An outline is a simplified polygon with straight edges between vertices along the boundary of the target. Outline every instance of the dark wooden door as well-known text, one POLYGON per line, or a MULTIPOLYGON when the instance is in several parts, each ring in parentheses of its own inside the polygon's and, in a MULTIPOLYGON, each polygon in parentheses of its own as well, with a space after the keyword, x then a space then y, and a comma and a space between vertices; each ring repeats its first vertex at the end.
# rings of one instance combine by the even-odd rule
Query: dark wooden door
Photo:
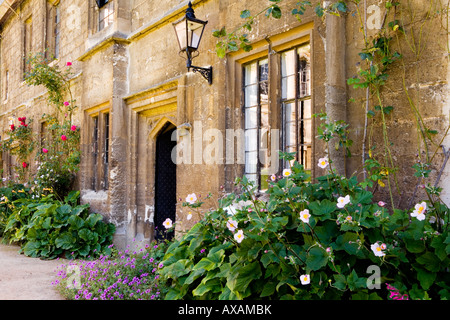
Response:
POLYGON ((173 239, 174 231, 167 232, 165 226, 164 228, 163 223, 168 217, 175 223, 176 203, 176 165, 172 160, 171 155, 172 151, 176 146, 176 141, 171 141, 171 137, 176 127, 171 126, 163 129, 157 138, 156 145, 155 195, 155 238, 158 240, 169 239, 173 239))

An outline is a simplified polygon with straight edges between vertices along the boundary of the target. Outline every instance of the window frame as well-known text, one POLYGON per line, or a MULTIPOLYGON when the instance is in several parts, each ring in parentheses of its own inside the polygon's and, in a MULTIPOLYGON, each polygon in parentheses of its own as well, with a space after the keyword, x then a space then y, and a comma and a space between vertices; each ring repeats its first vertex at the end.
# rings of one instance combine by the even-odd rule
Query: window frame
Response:
POLYGON ((61 39, 61 12, 60 1, 53 2, 51 1, 47 1, 47 13, 46 20, 47 18, 46 26, 45 55, 46 59, 50 62, 60 57, 61 39))
POLYGON ((91 150, 91 158, 90 162, 92 167, 91 183, 90 184, 93 191, 105 191, 109 189, 109 167, 110 145, 111 138, 110 137, 110 127, 111 119, 109 110, 108 110, 90 114, 91 138, 90 142, 91 150))
POLYGON ((4 99, 5 103, 9 98, 9 94, 10 78, 10 73, 8 68, 5 72, 5 86, 4 99))
POLYGON ((23 65, 22 72, 23 70, 22 80, 25 80, 26 74, 28 72, 31 70, 31 66, 27 63, 28 57, 31 53, 33 50, 33 17, 34 16, 30 15, 24 20, 23 25, 23 65))
MULTIPOLYGON (((305 45, 309 45, 310 69, 310 92, 307 99, 311 104, 311 115, 309 132, 305 136, 311 139, 310 152, 308 156, 311 166, 309 172, 313 178, 316 171, 313 165, 316 157, 315 148, 316 143, 314 133, 316 124, 312 116, 315 111, 313 68, 314 64, 313 57, 313 21, 281 34, 275 35, 255 44, 251 53, 247 53, 241 50, 227 55, 230 75, 233 75, 228 80, 232 89, 227 98, 233 106, 240 108, 240 113, 235 113, 231 110, 226 112, 226 129, 245 130, 245 117, 244 70, 244 66, 257 60, 269 58, 269 66, 268 94, 269 116, 269 140, 267 145, 268 157, 271 161, 269 175, 273 173, 279 177, 286 164, 278 156, 278 151, 284 151, 282 127, 283 121, 281 91, 281 53, 305 45)), ((225 168, 227 190, 232 190, 235 177, 245 175, 245 156, 241 163, 239 154, 244 156, 245 152, 233 150, 238 163, 228 163, 225 168)), ((259 184, 257 194, 264 190, 259 184)), ((231 153, 226 157, 231 159, 231 153)), ((241 150, 245 150, 245 145, 241 150)))
MULTIPOLYGON (((311 46, 309 41, 280 52, 280 67, 283 68, 283 54, 290 51, 294 51, 295 56, 294 63, 294 73, 285 77, 281 74, 280 78, 281 86, 281 93, 283 90, 283 79, 293 75, 295 78, 294 80, 295 92, 293 97, 283 98, 282 93, 280 101, 281 115, 281 149, 286 152, 289 146, 286 145, 286 132, 287 125, 285 108, 287 104, 293 104, 295 109, 295 120, 290 122, 295 123, 295 149, 296 155, 295 160, 304 166, 305 170, 311 170, 312 166, 312 157, 308 167, 305 162, 305 157, 307 163, 307 154, 304 148, 311 147, 311 152, 312 154, 313 136, 312 132, 310 134, 311 140, 310 144, 304 141, 306 135, 301 135, 300 132, 304 132, 304 126, 306 121, 310 121, 311 125, 311 132, 313 129, 313 112, 312 95, 311 72, 311 60, 309 60, 309 79, 306 81, 309 82, 309 87, 306 94, 302 96, 301 87, 302 82, 300 79, 302 76, 301 71, 299 49, 303 47, 309 47, 309 52, 311 55, 311 46), (305 118, 304 116, 305 102, 310 100, 310 118, 305 118)), ((281 163, 285 166, 288 166, 288 163, 281 163)))
MULTIPOLYGON (((260 160, 262 147, 261 146, 262 140, 261 140, 263 128, 262 119, 261 87, 262 84, 266 84, 267 93, 269 93, 270 80, 269 71, 270 73, 269 60, 269 56, 263 56, 242 65, 242 88, 243 102, 242 106, 244 136, 245 140, 244 145, 244 175, 256 175, 256 182, 259 190, 263 183, 261 180, 262 174, 261 172, 262 168, 262 164, 260 160), (254 153, 255 151, 257 156, 256 163, 256 172, 249 173, 246 171, 247 163, 246 161, 248 153, 254 153), (246 67, 251 65, 256 63, 256 82, 252 83, 246 84, 246 67), (252 86, 256 86, 256 104, 248 106, 246 104, 246 89, 252 86), (256 128, 247 128, 246 110, 256 108, 256 128), (256 150, 247 150, 247 134, 248 130, 256 130, 256 150), (261 80, 261 62, 266 61, 267 59, 267 79, 261 80)), ((270 129, 269 120, 270 116, 269 105, 269 101, 266 102, 268 111, 267 118, 267 129, 270 129)), ((265 150, 268 151, 268 146, 266 146, 265 150)))
POLYGON ((96 31, 99 32, 105 29, 109 26, 113 24, 115 19, 116 5, 114 0, 109 0, 100 7, 97 7, 96 31), (104 11, 109 11, 108 15, 107 13, 102 19, 102 12, 106 12, 104 11))

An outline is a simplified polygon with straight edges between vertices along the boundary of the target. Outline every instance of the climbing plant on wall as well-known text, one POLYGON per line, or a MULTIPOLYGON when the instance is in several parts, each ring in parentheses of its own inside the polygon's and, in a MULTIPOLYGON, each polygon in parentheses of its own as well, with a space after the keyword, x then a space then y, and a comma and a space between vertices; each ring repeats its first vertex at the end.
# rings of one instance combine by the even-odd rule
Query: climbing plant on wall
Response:
POLYGON ((27 116, 17 118, 21 125, 15 126, 13 118, 10 127, 9 138, 2 143, 3 150, 16 157, 17 164, 18 182, 25 183, 27 177, 31 185, 42 193, 47 190, 51 190, 57 196, 62 199, 70 192, 76 173, 79 169, 80 157, 79 143, 80 139, 79 127, 73 124, 72 119, 73 113, 77 107, 70 88, 70 80, 72 76, 71 62, 67 62, 63 69, 59 68, 58 64, 51 64, 42 52, 29 57, 27 63, 31 66, 25 77, 25 82, 31 86, 44 86, 47 90, 47 101, 53 110, 50 114, 42 114, 41 123, 45 125, 45 129, 41 126, 39 135, 33 132, 31 124, 32 119, 27 120, 27 116), (33 176, 29 174, 31 159, 34 153, 37 166, 33 176), (37 145, 41 148, 36 151, 37 145))
POLYGON ((325 19, 327 15, 341 16, 346 15, 356 19, 359 27, 361 37, 358 43, 360 51, 355 59, 359 60, 357 73, 347 80, 347 84, 355 90, 349 91, 350 103, 360 104, 364 110, 364 120, 363 135, 360 152, 362 160, 361 172, 366 188, 387 194, 392 209, 398 206, 404 195, 402 188, 411 184, 401 185, 398 178, 400 167, 399 160, 395 153, 398 142, 393 139, 392 125, 395 119, 411 116, 416 127, 417 137, 416 143, 417 147, 415 162, 409 164, 411 169, 407 174, 417 177, 417 183, 409 200, 408 206, 413 203, 417 195, 418 189, 434 176, 436 180, 428 186, 436 188, 450 154, 443 148, 442 143, 448 132, 449 127, 436 128, 424 118, 420 102, 420 86, 419 71, 427 43, 432 40, 425 39, 424 31, 430 24, 438 23, 445 42, 438 44, 441 50, 447 53, 447 64, 449 59, 448 26, 448 16, 450 1, 440 0, 431 0, 418 7, 410 0, 397 1, 387 0, 379 4, 380 16, 374 31, 369 35, 367 25, 367 11, 369 3, 365 0, 329 1, 298 1, 294 3, 282 0, 269 0, 267 6, 256 12, 246 9, 242 10, 240 16, 243 22, 230 31, 225 26, 213 32, 213 36, 217 38, 216 49, 217 55, 222 58, 228 53, 240 50, 251 51, 253 47, 248 37, 257 19, 262 16, 274 19, 280 19, 284 12, 291 12, 300 22, 307 10, 313 10, 318 17, 325 19), (409 114, 399 113, 398 108, 389 97, 390 93, 395 91, 409 104, 410 110, 409 114), (444 152, 444 161, 440 162, 441 148, 444 152), (396 82, 392 80, 394 75, 401 80, 396 82))

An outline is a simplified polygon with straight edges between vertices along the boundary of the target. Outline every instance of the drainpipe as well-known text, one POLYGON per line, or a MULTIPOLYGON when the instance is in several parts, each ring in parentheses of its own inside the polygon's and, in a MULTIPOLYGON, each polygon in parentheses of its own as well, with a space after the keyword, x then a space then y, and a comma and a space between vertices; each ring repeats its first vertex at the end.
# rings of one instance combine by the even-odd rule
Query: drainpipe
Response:
MULTIPOLYGON (((325 90, 325 109, 330 122, 341 120, 347 121, 347 103, 346 80, 346 45, 345 28, 346 18, 344 14, 340 16, 336 16, 328 14, 325 19, 326 29, 325 62, 326 75, 325 90)), ((335 150, 335 140, 330 140, 330 157, 333 161, 333 165, 339 175, 346 175, 346 168, 345 154, 342 149, 335 150)), ((324 7, 330 4, 330 1, 324 1, 324 7)))

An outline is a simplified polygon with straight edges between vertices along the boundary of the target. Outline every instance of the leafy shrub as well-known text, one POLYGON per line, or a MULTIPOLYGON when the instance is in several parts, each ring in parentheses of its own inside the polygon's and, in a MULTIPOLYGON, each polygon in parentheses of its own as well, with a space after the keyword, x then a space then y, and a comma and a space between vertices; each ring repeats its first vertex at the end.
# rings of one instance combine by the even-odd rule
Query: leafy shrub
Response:
POLYGON ((15 200, 29 198, 30 189, 26 187, 22 184, 12 184, 9 186, 0 188, 0 238, 4 232, 8 219, 12 212, 14 207, 13 208, 12 204, 15 200))
POLYGON ((164 285, 161 285, 158 273, 160 267, 160 261, 165 251, 166 247, 165 243, 158 244, 154 243, 151 245, 146 245, 145 248, 138 249, 138 244, 135 251, 130 250, 128 245, 124 252, 118 251, 114 249, 111 256, 102 256, 98 259, 89 261, 77 260, 60 266, 58 271, 57 278, 53 283, 65 298, 72 300, 157 300, 162 298, 165 292, 164 285), (80 270, 80 283, 74 283, 77 279, 73 277, 74 270, 80 270))
MULTIPOLYGON (((283 177, 272 177, 266 194, 262 197, 257 197, 256 187, 243 178, 236 181, 242 188, 240 194, 230 193, 219 200, 219 209, 205 213, 204 218, 183 236, 169 247, 163 260, 164 268, 160 271, 170 287, 166 299, 386 299, 395 287, 395 297, 402 295, 417 299, 448 299, 450 237, 448 230, 448 208, 442 204, 425 202, 427 207, 420 213, 426 213, 425 218, 419 217, 417 207, 410 216, 409 211, 396 210, 391 216, 382 202, 376 203, 372 200, 373 194, 361 186, 354 177, 347 179, 332 173, 318 178, 316 183, 309 182, 310 176, 296 161, 292 168, 283 170, 283 177), (379 290, 369 290, 378 287, 370 271, 372 266, 379 268, 380 282, 389 283, 389 287, 379 285, 379 290)), ((199 200, 182 203, 197 211, 202 204, 199 200)), ((293 161, 293 155, 285 153, 282 157, 287 161, 293 161)))
POLYGON ((96 256, 109 253, 110 249, 106 247, 111 243, 115 228, 114 224, 102 222, 102 215, 89 212, 89 205, 77 205, 80 191, 73 191, 62 201, 56 200, 52 194, 33 199, 28 197, 21 198, 9 203, 10 213, 6 219, 3 235, 3 242, 14 242, 21 245, 21 250, 27 256, 51 259, 64 255, 70 259, 79 257, 96 256))

